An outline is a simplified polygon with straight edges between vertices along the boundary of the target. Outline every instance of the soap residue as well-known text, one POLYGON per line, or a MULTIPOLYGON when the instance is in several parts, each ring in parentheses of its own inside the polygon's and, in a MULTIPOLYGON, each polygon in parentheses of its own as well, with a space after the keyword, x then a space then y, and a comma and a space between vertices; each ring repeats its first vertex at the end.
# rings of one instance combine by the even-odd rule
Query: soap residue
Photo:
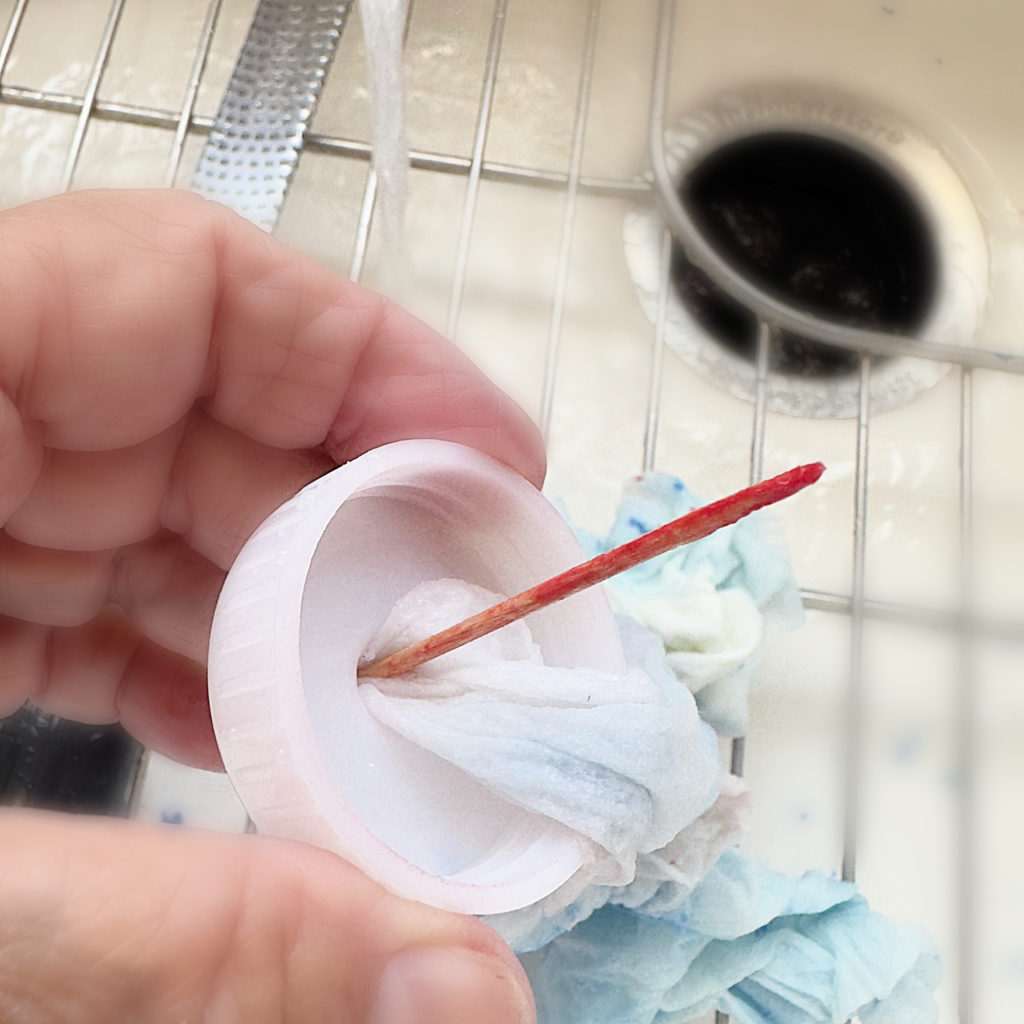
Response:
MULTIPOLYGON (((359 689, 367 709, 382 724, 462 769, 508 801, 566 825, 579 835, 589 852, 587 863, 544 904, 543 914, 559 913, 591 885, 622 886, 634 882, 639 858, 664 848, 714 803, 724 778, 713 731, 699 720, 694 700, 668 669, 659 640, 633 624, 625 625, 626 672, 618 674, 546 665, 525 621, 519 621, 427 663, 404 677, 366 680, 359 689)), ((461 580, 442 579, 421 583, 396 604, 366 658, 391 652, 493 605, 501 596, 461 580)))

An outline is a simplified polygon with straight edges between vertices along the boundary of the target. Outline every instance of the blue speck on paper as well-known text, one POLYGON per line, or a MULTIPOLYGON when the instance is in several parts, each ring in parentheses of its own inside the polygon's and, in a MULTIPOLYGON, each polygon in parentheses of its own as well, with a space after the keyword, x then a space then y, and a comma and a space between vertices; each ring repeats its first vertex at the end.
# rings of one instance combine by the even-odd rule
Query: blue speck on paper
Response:
POLYGON ((184 823, 183 814, 179 811, 173 811, 165 810, 161 812, 161 822, 166 824, 181 825, 184 823))
POLYGON ((636 530, 640 534, 648 533, 648 529, 643 521, 635 517, 630 517, 628 520, 628 524, 636 530))

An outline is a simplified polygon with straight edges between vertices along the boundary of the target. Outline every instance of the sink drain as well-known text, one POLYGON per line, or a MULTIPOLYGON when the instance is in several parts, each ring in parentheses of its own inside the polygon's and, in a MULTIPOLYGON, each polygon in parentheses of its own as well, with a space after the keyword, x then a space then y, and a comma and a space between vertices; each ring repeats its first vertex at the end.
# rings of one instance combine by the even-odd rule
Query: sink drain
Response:
MULTIPOLYGON (((708 243, 746 279, 784 303, 837 324, 946 343, 969 344, 980 320, 987 276, 987 251, 980 224, 962 184, 937 149, 897 119, 844 98, 802 88, 758 90, 727 97, 683 120, 665 141, 681 201, 708 243)), ((706 376, 736 395, 753 397, 757 316, 722 290, 673 243, 666 342, 706 376)), ((784 330, 776 331, 770 351, 769 408, 800 415, 835 417, 856 415, 859 354, 784 330)), ((626 256, 643 305, 653 319, 660 281, 661 217, 652 210, 634 210, 626 217, 626 256)), ((948 369, 945 365, 900 357, 877 356, 872 372, 872 404, 878 410, 901 404, 937 382, 948 369)))
MULTIPOLYGON (((887 170, 851 146, 809 133, 761 133, 736 140, 711 152, 683 179, 679 196, 708 240, 751 281, 792 305, 843 325, 914 335, 927 321, 936 290, 937 260, 930 227, 911 192, 887 170)), ((754 315, 715 286, 676 243, 672 257, 672 281, 683 303, 713 338, 748 360, 755 359, 757 322, 754 315)), ((858 354, 781 330, 772 348, 770 368, 777 372, 825 378, 858 371, 858 354)))

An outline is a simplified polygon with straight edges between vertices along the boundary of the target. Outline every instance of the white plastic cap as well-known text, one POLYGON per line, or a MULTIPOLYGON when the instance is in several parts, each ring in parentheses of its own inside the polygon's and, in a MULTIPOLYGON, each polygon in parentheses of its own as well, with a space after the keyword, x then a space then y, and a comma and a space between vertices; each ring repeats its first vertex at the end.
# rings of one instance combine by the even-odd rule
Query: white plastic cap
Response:
MULTIPOLYGON (((319 479, 271 515, 244 546, 228 576, 215 613, 209 657, 210 702, 220 751, 233 784, 260 833, 306 841, 334 851, 401 896, 462 913, 496 913, 528 906, 555 890, 582 865, 582 846, 564 826, 514 806, 467 774, 378 724, 363 707, 355 675, 360 654, 382 625, 396 599, 424 580, 454 576, 510 596, 583 560, 586 555, 562 517, 540 493, 515 472, 474 450, 442 441, 414 440, 383 446, 319 479)), ((613 616, 601 588, 593 588, 531 616, 527 622, 548 663, 620 671, 624 661, 613 616)))

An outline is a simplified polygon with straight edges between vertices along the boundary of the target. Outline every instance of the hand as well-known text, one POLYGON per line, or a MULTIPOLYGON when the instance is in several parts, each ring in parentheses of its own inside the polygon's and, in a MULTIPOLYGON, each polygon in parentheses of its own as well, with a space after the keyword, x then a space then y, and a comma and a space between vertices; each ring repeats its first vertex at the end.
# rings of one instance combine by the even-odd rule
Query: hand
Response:
MULTIPOLYGON (((325 471, 380 444, 409 437, 435 437, 470 444, 513 466, 539 486, 545 470, 541 445, 529 420, 452 346, 396 306, 331 273, 218 207, 177 192, 71 194, 0 214, 0 648, 0 714, 30 700, 63 716, 94 723, 120 720, 141 742, 198 766, 219 766, 206 697, 205 660, 213 607, 226 570, 250 533, 269 512, 325 471)), ((348 1024, 501 1024, 534 1020, 526 979, 510 951, 480 922, 402 902, 332 855, 294 843, 4 809, 0 811, 0 1019, 14 1021, 344 1022, 348 1024)))

